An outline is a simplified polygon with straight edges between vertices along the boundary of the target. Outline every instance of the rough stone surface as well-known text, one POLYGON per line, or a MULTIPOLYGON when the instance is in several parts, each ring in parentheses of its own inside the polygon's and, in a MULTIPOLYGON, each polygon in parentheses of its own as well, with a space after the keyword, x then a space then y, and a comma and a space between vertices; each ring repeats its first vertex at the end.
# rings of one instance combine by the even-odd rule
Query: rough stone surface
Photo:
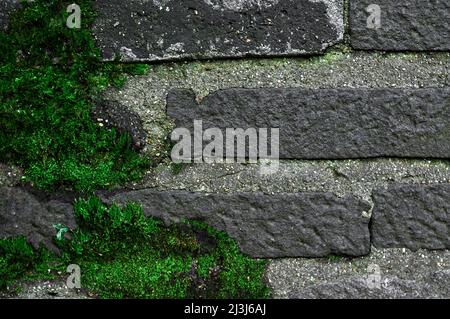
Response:
POLYGON ((76 225, 73 213, 72 203, 67 200, 40 198, 24 189, 17 187, 0 187, 0 238, 19 236, 24 235, 36 249, 42 245, 50 249, 57 250, 52 241, 56 234, 53 225, 62 224, 72 228, 76 225))
POLYGON ((17 0, 2 0, 0 3, 0 31, 3 31, 7 29, 9 21, 9 17, 11 13, 12 12, 19 7, 19 1, 17 0))
POLYGON ((265 257, 274 258, 278 257, 301 256, 316 257, 331 254, 358 256, 369 253, 370 241, 368 227, 369 218, 364 214, 370 209, 369 204, 352 196, 341 198, 328 193, 304 193, 267 195, 260 193, 206 194, 177 191, 162 192, 146 189, 137 191, 123 192, 104 198, 108 202, 124 203, 128 201, 139 202, 143 207, 145 214, 158 217, 169 223, 187 219, 199 219, 220 230, 226 232, 235 239, 243 251, 253 257, 265 257))
POLYGON ((371 286, 368 276, 364 276, 360 277, 356 276, 339 280, 333 282, 320 284, 316 286, 310 287, 300 292, 292 291, 288 298, 303 299, 331 299, 338 298, 351 299, 355 298, 362 299, 389 299, 442 298, 450 298, 450 292, 449 288, 450 282, 450 271, 438 272, 432 274, 423 282, 411 279, 407 280, 394 277, 386 276, 379 285, 371 286))
POLYGON ((88 299, 96 297, 95 295, 83 289, 71 289, 67 287, 67 277, 61 276, 63 277, 50 281, 39 281, 15 283, 13 287, 9 287, 5 290, 0 290, 0 299, 88 299))
POLYGON ((120 133, 127 133, 131 136, 134 149, 137 150, 141 150, 145 147, 146 139, 146 133, 143 127, 142 122, 138 115, 132 111, 129 110, 118 102, 104 100, 98 103, 97 103, 91 115, 94 121, 98 122, 101 125, 110 128, 115 128, 120 133))
POLYGON ((269 0, 247 1, 213 0, 186 0, 182 1, 168 0, 140 0, 124 2, 120 0, 101 0, 95 2, 99 14, 94 27, 95 36, 106 60, 110 60, 119 55, 124 61, 144 61, 203 58, 254 56, 292 55, 318 53, 343 38, 343 0, 269 0))
POLYGON ((450 21, 449 17, 450 7, 450 1, 444 1, 402 0, 393 1, 389 0, 350 0, 350 18, 349 16, 351 45, 356 49, 393 51, 412 50, 417 51, 426 50, 430 51, 445 50, 450 50, 450 21), (366 10, 371 4, 376 4, 380 6, 381 12, 381 19, 380 28, 368 28, 367 20, 371 14, 366 10))
POLYGON ((431 249, 450 249, 450 234, 449 230, 450 222, 450 184, 441 184, 424 186, 418 185, 395 185, 385 189, 379 189, 375 190, 373 195, 374 205, 371 227, 371 231, 373 244, 377 247, 406 247, 412 249, 424 248, 431 249))
POLYGON ((439 251, 421 250, 415 252, 407 249, 379 249, 372 247, 370 255, 356 258, 329 257, 312 259, 308 258, 280 259, 270 261, 267 273, 267 278, 275 298, 450 298, 450 250, 439 251))
POLYGON ((123 88, 108 90, 105 94, 106 99, 116 101, 139 114, 147 134, 147 145, 144 152, 153 158, 165 157, 167 137, 173 129, 173 123, 166 115, 166 100, 168 92, 174 88, 191 88, 196 94, 198 100, 215 91, 232 88, 309 88, 313 89, 324 88, 408 88, 441 87, 450 86, 450 53, 415 53, 385 54, 360 51, 349 53, 335 51, 322 56, 310 57, 259 59, 247 59, 164 63, 153 65, 147 75, 130 77, 123 88))
POLYGON ((280 128, 280 159, 334 159, 384 157, 407 157, 450 158, 450 88, 429 88, 415 90, 407 89, 323 89, 319 90, 291 89, 231 89, 218 91, 209 95, 199 104, 195 101, 195 94, 189 90, 174 90, 169 93, 167 100, 167 115, 174 119, 177 127, 186 128, 193 132, 193 120, 203 120, 203 129, 219 127, 225 136, 225 128, 280 128))
POLYGON ((22 169, 18 167, 13 165, 9 165, 2 163, 0 163, 0 187, 7 186, 15 186, 20 184, 23 174, 23 173, 22 169))

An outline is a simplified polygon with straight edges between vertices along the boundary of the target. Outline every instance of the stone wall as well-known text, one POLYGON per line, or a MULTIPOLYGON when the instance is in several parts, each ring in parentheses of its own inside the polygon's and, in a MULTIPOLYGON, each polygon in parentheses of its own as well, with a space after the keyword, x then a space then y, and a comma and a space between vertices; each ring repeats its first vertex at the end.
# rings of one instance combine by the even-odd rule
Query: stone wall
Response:
MULTIPOLYGON (((99 110, 111 115, 118 107, 129 111, 140 127, 130 126, 141 152, 161 159, 161 164, 147 173, 142 182, 99 194, 107 202, 136 201, 142 205, 146 214, 159 217, 168 223, 190 218, 203 220, 234 238, 244 252, 254 257, 275 258, 268 269, 268 277, 277 297, 449 297, 450 241, 450 2, 409 0, 261 0, 257 1, 219 0, 140 0, 134 1, 95 1, 99 15, 92 30, 106 62, 119 56, 124 62, 144 62, 152 64, 148 75, 131 77, 123 89, 109 89, 105 96, 106 103, 99 110), (192 128, 194 119, 201 119, 205 128, 280 127, 280 161, 274 174, 261 173, 264 163, 244 164, 208 163, 184 165, 180 173, 174 174, 164 149, 173 127, 192 128), (373 263, 381 268, 383 284, 372 291, 366 286, 367 267, 373 263), (333 255, 347 256, 330 262, 333 255), (311 261, 302 257, 323 257, 311 261)), ((20 171, 3 167, 0 182, 0 237, 26 234, 35 246, 44 244, 52 248, 53 224, 74 225, 69 195, 46 195, 20 186, 20 171)), ((0 26, 6 27, 7 14, 17 2, 7 1, 0 4, 0 26)))

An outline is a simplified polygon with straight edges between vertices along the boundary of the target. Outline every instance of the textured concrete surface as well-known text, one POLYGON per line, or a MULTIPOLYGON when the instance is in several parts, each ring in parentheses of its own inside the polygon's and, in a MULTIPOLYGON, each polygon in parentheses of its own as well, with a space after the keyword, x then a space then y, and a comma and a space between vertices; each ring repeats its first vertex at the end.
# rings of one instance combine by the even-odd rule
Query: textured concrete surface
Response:
POLYGON ((126 2, 119 0, 102 0, 94 2, 99 14, 93 28, 97 42, 102 50, 104 59, 111 60, 118 56, 125 61, 145 61, 252 56, 301 55, 321 52, 329 46, 342 40, 344 27, 343 18, 343 0, 260 0, 256 1, 204 0, 186 0, 182 1, 164 0, 141 0, 126 2))
POLYGON ((431 249, 450 249, 450 184, 441 184, 439 185, 393 185, 387 188, 376 189, 373 194, 374 207, 372 216, 371 229, 373 244, 377 247, 406 247, 412 249, 424 248, 431 249))
POLYGON ((370 255, 356 258, 333 257, 312 259, 305 258, 291 259, 278 259, 270 262, 267 273, 267 278, 275 298, 370 298, 450 298, 450 254, 449 250, 439 251, 420 250, 415 252, 405 249, 382 249, 372 248, 370 255))
MULTIPOLYGON (((123 89, 110 89, 104 96, 114 104, 126 107, 139 115, 146 134, 145 153, 153 157, 165 158, 165 142, 174 123, 165 114, 167 93, 174 88, 193 89, 197 103, 216 90, 234 88, 301 88, 305 89, 356 88, 441 88, 450 85, 450 53, 391 54, 349 51, 346 47, 337 48, 323 56, 310 58, 247 59, 154 64, 148 75, 132 77, 123 89)), ((261 165, 220 164, 210 165, 185 165, 178 174, 166 163, 149 172, 142 183, 128 185, 141 193, 148 192, 181 190, 185 192, 214 193, 224 197, 237 192, 254 192, 266 199, 269 194, 281 198, 283 193, 310 192, 323 192, 335 202, 344 203, 348 197, 371 204, 361 215, 366 221, 372 216, 374 204, 373 190, 394 189, 392 193, 383 193, 389 203, 391 224, 403 232, 392 239, 415 249, 421 247, 422 236, 408 237, 408 225, 422 233, 432 230, 445 243, 445 232, 448 227, 448 192, 411 191, 405 194, 397 188, 413 189, 434 187, 447 189, 450 182, 450 162, 443 160, 367 159, 361 160, 282 161, 275 174, 261 175, 261 165), (438 216, 436 220, 420 215, 424 207, 429 217, 438 216), (410 223, 401 224, 402 217, 408 219, 410 223), (395 202, 397 194, 402 201, 395 202)), ((407 249, 380 249, 373 247, 370 255, 358 258, 327 257, 271 260, 267 275, 276 297, 311 298, 315 297, 390 298, 450 298, 449 283, 450 256, 448 250, 433 251, 421 250, 414 252, 407 249), (374 288, 369 285, 376 277, 370 276, 369 269, 375 265, 380 268, 380 285, 374 288)), ((441 18, 448 13, 448 2, 401 1, 391 11, 392 16, 382 16, 382 28, 378 30, 364 30, 368 13, 363 10, 353 15, 352 36, 353 45, 379 46, 379 50, 441 50, 448 45, 449 21, 441 18), (447 11, 433 12, 441 6, 447 11), (432 2, 436 7, 426 8, 432 2), (442 44, 442 35, 448 40, 442 44)), ((42 196, 24 189, 0 188, 0 237, 25 233, 35 246, 41 243, 50 245, 55 232, 52 225, 56 223, 71 224, 71 199, 42 196)), ((252 24, 251 12, 275 12, 279 0, 204 0, 211 15, 248 16, 246 23, 252 24)), ((116 39, 112 45, 124 59, 141 59, 136 53, 152 58, 146 51, 133 50, 133 44, 148 49, 140 33, 125 33, 131 24, 103 21, 103 27, 116 39)), ((302 39, 296 38, 297 43, 322 43, 323 47, 313 47, 321 50, 342 37, 341 1, 309 0, 311 6, 324 9, 315 12, 328 17, 317 22, 336 27, 337 33, 327 34, 328 38, 302 39)), ((22 296, 26 298, 70 297, 62 283, 39 283, 24 284, 22 296)), ((23 173, 18 168, 0 164, 0 187, 20 185, 23 173)), ((196 55, 187 56, 186 46, 157 42, 157 48, 168 59, 205 57, 196 55)), ((261 30, 280 26, 268 24, 249 33, 230 34, 244 51, 256 45, 251 39, 261 30), (238 37, 248 35, 243 41, 238 37)), ((114 11, 112 16, 148 26, 147 13, 136 11, 132 17, 126 9, 114 11)), ((171 15, 170 9, 175 0, 148 0, 149 6, 157 5, 164 10, 155 14, 171 15)), ((6 26, 5 8, 16 1, 0 1, 0 30, 6 26)), ((290 48, 276 43, 271 48, 275 54, 285 54, 290 48), (284 53, 278 53, 278 48, 284 49, 284 53)), ((229 224, 239 235, 240 228, 225 218, 216 222, 224 228, 229 224)), ((197 43, 188 48, 208 48, 208 44, 197 43)), ((143 145, 142 129, 138 129, 139 142, 138 149, 143 145)), ((267 55, 267 48, 262 46, 256 55, 267 55)), ((351 1, 352 5, 363 6, 367 1, 351 1)), ((140 0, 126 5, 141 6, 145 0, 140 0)), ((178 219, 174 214, 167 214, 166 219, 178 219)), ((377 3, 393 6, 393 2, 383 1, 377 3)), ((168 38, 176 40, 177 34, 167 34, 168 38)), ((251 214, 262 209, 255 204, 251 214)), ((111 6, 124 3, 108 1, 111 6)), ((202 31, 199 36, 211 36, 202 31)), ((182 3, 201 3, 191 0, 182 3)), ((158 205, 172 205, 169 201, 158 205)), ((242 52, 232 52, 241 57, 242 52)), ((228 43, 220 43, 224 49, 228 43)), ((378 215, 375 209, 374 221, 378 215)))
MULTIPOLYGON (((403 89, 243 89, 237 88, 214 92, 204 98, 200 104, 196 102, 194 92, 187 90, 170 90, 167 100, 167 115, 174 119, 177 128, 187 128, 194 138, 194 121, 202 121, 203 130, 214 128, 219 128, 224 136, 223 140, 228 139, 227 128, 258 129, 279 128, 279 159, 337 159, 383 157, 420 158, 450 158, 450 88, 403 89)), ((243 140, 243 147, 249 147, 249 143, 243 140)), ((262 141, 270 145, 270 141, 262 141)))
POLYGON ((187 219, 201 220, 221 231, 225 231, 231 238, 235 239, 243 252, 253 257, 273 258, 294 256, 317 257, 332 254, 355 256, 365 255, 369 252, 370 241, 368 227, 369 220, 367 213, 370 208, 369 204, 353 196, 348 196, 341 198, 329 193, 304 193, 267 195, 259 193, 208 194, 179 191, 159 191, 145 189, 128 192, 121 192, 116 195, 102 197, 109 203, 115 202, 124 204, 128 201, 133 201, 142 205, 145 214, 161 218, 167 222, 177 222, 187 219))
POLYGON ((404 0, 390 1, 392 0, 350 0, 349 21, 350 28, 349 32, 351 45, 356 49, 372 50, 401 51, 407 50, 414 51, 428 50, 426 51, 450 50, 450 1, 442 1, 404 0), (367 21, 371 14, 367 9, 370 5, 377 4, 380 9, 380 21, 379 28, 369 28, 367 21))

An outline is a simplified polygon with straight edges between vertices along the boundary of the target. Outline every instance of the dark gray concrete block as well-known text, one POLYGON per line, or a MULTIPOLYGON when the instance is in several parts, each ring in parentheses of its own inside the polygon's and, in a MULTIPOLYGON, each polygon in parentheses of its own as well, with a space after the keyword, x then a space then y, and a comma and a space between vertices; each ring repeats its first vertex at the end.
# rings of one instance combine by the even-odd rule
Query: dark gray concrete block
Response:
POLYGON ((403 247, 415 250, 420 248, 433 249, 450 249, 450 234, 449 230, 450 222, 450 184, 438 184, 436 185, 395 185, 386 189, 381 189, 375 190, 373 194, 374 206, 372 217, 371 230, 373 246, 384 248, 403 247))
POLYGON ((323 283, 298 291, 294 291, 290 292, 289 298, 298 299, 435 299, 450 298, 450 292, 449 286, 450 282, 450 271, 440 271, 429 274, 429 276, 421 280, 415 279, 404 279, 393 276, 381 276, 378 283, 374 284, 369 276, 353 276, 327 283, 323 283))
POLYGON ((427 158, 450 158, 450 88, 400 89, 296 89, 227 89, 212 93, 199 104, 195 101, 195 96, 190 90, 174 90, 169 93, 167 100, 167 115, 175 120, 176 127, 187 128, 193 133, 193 120, 203 120, 203 130, 215 127, 220 128, 225 137, 225 128, 280 128, 280 159, 334 159, 388 157, 427 158))
POLYGON ((418 0, 398 0, 394 1, 388 0, 350 0, 349 20, 351 45, 356 49, 373 50, 398 51, 408 50, 419 51, 431 51, 450 50, 450 2, 445 0, 434 0, 430 1, 418 0), (371 5, 378 5, 380 10, 380 19, 378 27, 368 27, 368 20, 373 22, 370 17, 374 11, 369 12, 368 7, 371 5))
POLYGON ((97 103, 91 113, 91 118, 96 122, 109 128, 114 128, 119 134, 129 134, 132 140, 133 147, 136 151, 140 151, 145 147, 147 135, 143 127, 142 121, 137 114, 119 103, 114 101, 101 100, 97 103))

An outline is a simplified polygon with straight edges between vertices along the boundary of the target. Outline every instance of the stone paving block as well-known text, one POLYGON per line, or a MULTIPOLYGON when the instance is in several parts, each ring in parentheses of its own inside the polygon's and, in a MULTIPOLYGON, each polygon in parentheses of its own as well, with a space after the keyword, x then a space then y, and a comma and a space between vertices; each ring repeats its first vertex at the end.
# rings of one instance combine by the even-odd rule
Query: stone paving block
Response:
POLYGON ((408 50, 417 51, 450 51, 450 1, 442 0, 425 1, 421 0, 350 0, 349 20, 351 44, 354 49, 373 50, 398 51, 408 50), (375 17, 380 16, 378 21, 375 17))
POLYGON ((113 59, 117 54, 127 61, 144 61, 253 56, 302 55, 320 53, 329 46, 343 39, 343 0, 251 0, 247 1, 225 0, 137 0, 133 1, 111 0, 100 0, 95 2, 99 15, 94 27, 94 34, 106 60, 113 59))
POLYGON ((436 185, 396 185, 386 188, 375 190, 373 194, 374 206, 372 217, 371 231, 373 244, 377 247, 385 248, 404 247, 412 249, 426 248, 427 249, 450 249, 450 184, 438 184, 436 185))
POLYGON ((188 128, 193 135, 194 120, 202 120, 203 130, 210 128, 220 128, 225 140, 226 128, 256 128, 279 128, 279 154, 281 159, 336 159, 386 157, 421 158, 450 158, 450 88, 407 89, 279 89, 229 89, 213 92, 198 104, 193 93, 188 90, 174 90, 169 93, 167 100, 167 113, 175 122, 177 128, 188 128))

